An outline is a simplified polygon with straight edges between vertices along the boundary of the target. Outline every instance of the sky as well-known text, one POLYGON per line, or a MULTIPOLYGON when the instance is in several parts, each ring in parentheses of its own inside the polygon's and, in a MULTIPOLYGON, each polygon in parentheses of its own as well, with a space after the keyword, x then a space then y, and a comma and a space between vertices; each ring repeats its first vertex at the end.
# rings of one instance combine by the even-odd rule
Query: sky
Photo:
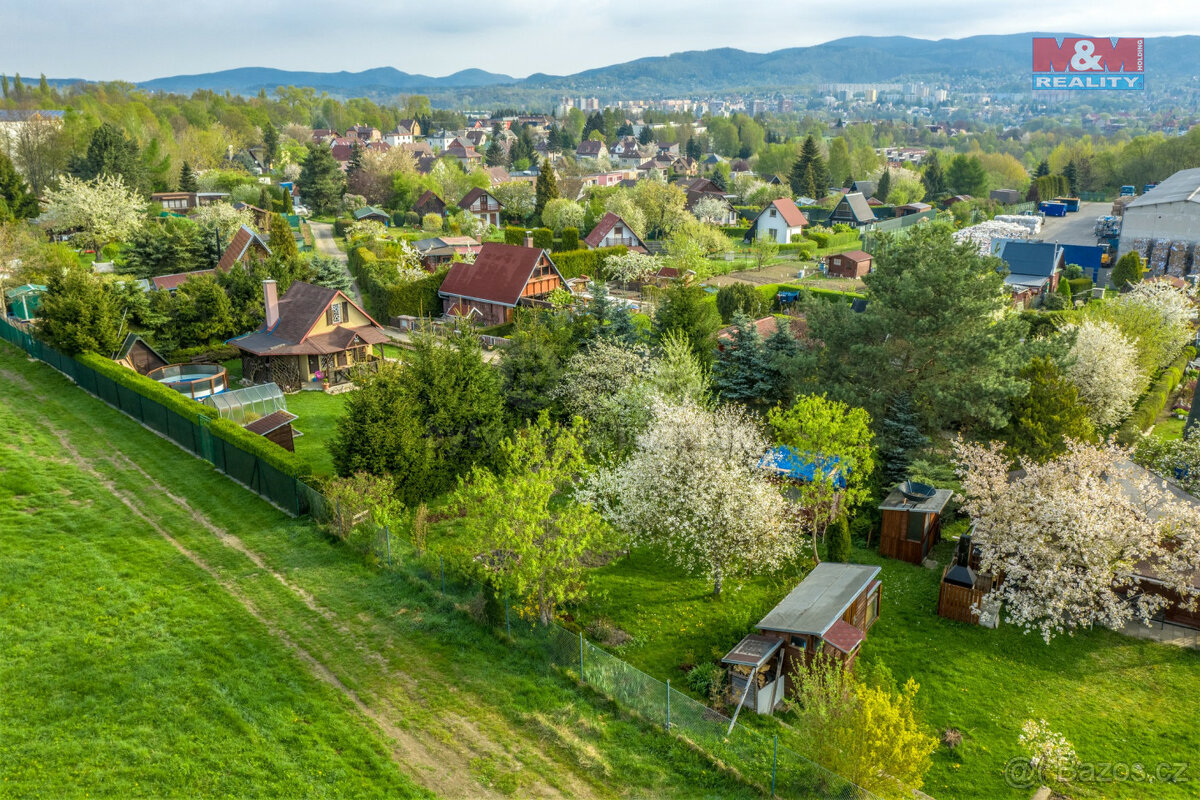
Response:
POLYGON ((794 0, 656 0, 645 5, 627 0, 462 0, 448 3, 383 0, 349 3, 338 0, 188 0, 177 2, 127 0, 0 0, 0 73, 37 77, 136 81, 249 66, 318 71, 354 71, 385 66, 438 77, 471 67, 521 77, 536 72, 567 74, 647 56, 723 47, 763 52, 858 35, 905 35, 929 39, 1028 31, 1071 32, 1097 36, 1152 36, 1200 33, 1200 4, 1191 0, 938 0, 858 0, 850 4, 801 2, 794 0))

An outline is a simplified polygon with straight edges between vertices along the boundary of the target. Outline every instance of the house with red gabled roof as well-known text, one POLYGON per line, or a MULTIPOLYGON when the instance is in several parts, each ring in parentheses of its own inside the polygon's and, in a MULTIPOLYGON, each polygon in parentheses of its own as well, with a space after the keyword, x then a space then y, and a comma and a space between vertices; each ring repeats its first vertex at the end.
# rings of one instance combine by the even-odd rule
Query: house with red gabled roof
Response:
POLYGON ((444 201, 440 197, 430 190, 426 190, 418 199, 414 205, 413 210, 418 216, 423 217, 429 214, 435 214, 439 216, 444 217, 446 213, 446 206, 444 201))
POLYGON ((486 190, 477 187, 471 189, 458 203, 459 207, 485 224, 494 227, 500 227, 500 216, 503 206, 491 193, 486 190))
POLYGON ((456 159, 466 171, 482 164, 483 158, 478 152, 473 145, 457 137, 446 146, 443 154, 456 159))
POLYGON ((763 209, 753 221, 745 237, 747 241, 754 239, 765 238, 781 244, 790 243, 793 236, 801 235, 809 221, 792 200, 788 198, 781 198, 772 201, 763 209))
POLYGON ((439 290, 444 313, 453 316, 477 318, 477 323, 486 327, 510 322, 517 305, 534 306, 544 303, 551 292, 566 286, 565 280, 545 250, 531 246, 531 240, 527 237, 525 246, 490 243, 483 243, 473 263, 460 262, 453 264, 439 290))
POLYGON ((607 148, 605 144, 602 140, 583 140, 578 146, 576 150, 576 157, 582 159, 594 160, 599 158, 602 153, 607 155, 607 148))
POLYGON ((296 391, 302 388, 319 388, 324 379, 333 384, 348 382, 353 367, 378 362, 373 346, 390 340, 381 326, 344 293, 338 290, 297 281, 292 284, 282 298, 277 297, 275 280, 263 282, 265 319, 259 329, 227 341, 242 352, 243 376, 254 383, 274 382, 286 391, 296 391))
POLYGON ((624 246, 635 251, 645 253, 646 249, 645 243, 628 225, 622 218, 612 212, 607 212, 596 225, 582 241, 587 249, 596 249, 606 247, 624 246))
POLYGON ((271 256, 271 251, 265 240, 255 231, 243 224, 234 235, 228 246, 226 247, 216 268, 223 272, 228 272, 235 264, 243 262, 247 256, 252 254, 264 258, 271 256))

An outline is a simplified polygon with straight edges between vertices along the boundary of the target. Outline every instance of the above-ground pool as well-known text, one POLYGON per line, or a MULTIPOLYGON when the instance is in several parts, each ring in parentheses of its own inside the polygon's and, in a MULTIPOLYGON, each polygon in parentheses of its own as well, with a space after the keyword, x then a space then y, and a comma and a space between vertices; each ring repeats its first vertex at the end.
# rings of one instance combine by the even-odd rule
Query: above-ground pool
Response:
POLYGON ((181 393, 197 399, 223 392, 227 389, 227 377, 225 368, 217 364, 175 364, 157 368, 149 372, 147 376, 181 393))

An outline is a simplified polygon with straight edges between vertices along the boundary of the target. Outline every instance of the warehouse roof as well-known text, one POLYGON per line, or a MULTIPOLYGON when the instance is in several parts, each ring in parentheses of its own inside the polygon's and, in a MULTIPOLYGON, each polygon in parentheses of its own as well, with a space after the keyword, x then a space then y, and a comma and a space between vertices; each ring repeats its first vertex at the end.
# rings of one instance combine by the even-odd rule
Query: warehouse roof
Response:
POLYGON ((1125 209, 1184 201, 1200 204, 1200 168, 1194 168, 1179 171, 1160 183, 1152 190, 1126 204, 1125 209))

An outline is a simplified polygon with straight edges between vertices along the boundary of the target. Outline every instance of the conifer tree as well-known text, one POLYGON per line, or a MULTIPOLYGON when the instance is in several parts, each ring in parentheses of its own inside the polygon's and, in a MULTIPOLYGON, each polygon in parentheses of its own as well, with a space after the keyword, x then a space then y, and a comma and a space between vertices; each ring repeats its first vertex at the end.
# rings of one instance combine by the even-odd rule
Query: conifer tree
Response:
POLYGON ((23 219, 36 217, 41 211, 36 197, 25 181, 16 170, 12 162, 4 152, 0 150, 0 223, 10 220, 23 219))
POLYGON ((1138 252, 1131 251, 1120 257, 1110 275, 1110 284, 1117 289, 1123 289, 1127 285, 1133 285, 1141 282, 1145 271, 1144 265, 1138 252))
POLYGON ((850 530, 847 518, 844 514, 835 521, 829 532, 827 561, 838 563, 848 563, 851 558, 851 543, 850 530))
POLYGON ((644 145, 648 145, 654 142, 654 135, 653 128, 648 124, 644 124, 639 134, 638 139, 639 144, 644 145))
POLYGON ((815 138, 810 134, 803 142, 800 153, 793 165, 789 178, 789 182, 794 194, 810 196, 819 199, 825 196, 829 182, 829 175, 815 138))
POLYGON ((278 153, 279 136, 277 130, 273 124, 268 120, 263 129, 263 146, 267 169, 272 168, 278 153))
POLYGON ((194 172, 188 162, 184 161, 181 167, 179 181, 179 191, 184 192, 198 192, 198 182, 194 172))
POLYGON ((1069 195, 1073 197, 1078 195, 1078 169, 1074 160, 1070 160, 1064 168, 1062 174, 1067 182, 1069 195))
POLYGON ((764 344, 753 319, 739 311, 733 318, 733 335, 731 340, 726 340, 718 352, 713 370, 713 385, 721 400, 727 402, 738 402, 751 407, 763 405, 771 393, 772 387, 768 379, 769 365, 764 344))
POLYGON ((926 197, 932 199, 936 198, 946 192, 946 178, 936 151, 932 151, 930 155, 922 177, 922 181, 926 190, 926 197))
POLYGON ((1034 178, 1044 177, 1050 175, 1050 166, 1048 160, 1043 159, 1036 168, 1034 174, 1034 178))
POLYGON ((297 260, 299 256, 298 248, 290 227, 281 215, 272 213, 270 217, 269 230, 269 246, 273 255, 290 262, 297 260))
POLYGON ((885 168, 878 182, 874 197, 882 203, 887 203, 887 197, 890 192, 891 182, 891 176, 890 169, 885 168))
POLYGON ((547 203, 560 197, 554 170, 548 161, 541 164, 535 187, 535 213, 539 218, 547 203))
POLYGON ((916 453, 930 442, 920 429, 920 420, 914 409, 911 396, 907 393, 902 393, 895 398, 881 424, 878 451, 883 467, 883 476, 888 485, 893 485, 907 479, 910 467, 916 453))

